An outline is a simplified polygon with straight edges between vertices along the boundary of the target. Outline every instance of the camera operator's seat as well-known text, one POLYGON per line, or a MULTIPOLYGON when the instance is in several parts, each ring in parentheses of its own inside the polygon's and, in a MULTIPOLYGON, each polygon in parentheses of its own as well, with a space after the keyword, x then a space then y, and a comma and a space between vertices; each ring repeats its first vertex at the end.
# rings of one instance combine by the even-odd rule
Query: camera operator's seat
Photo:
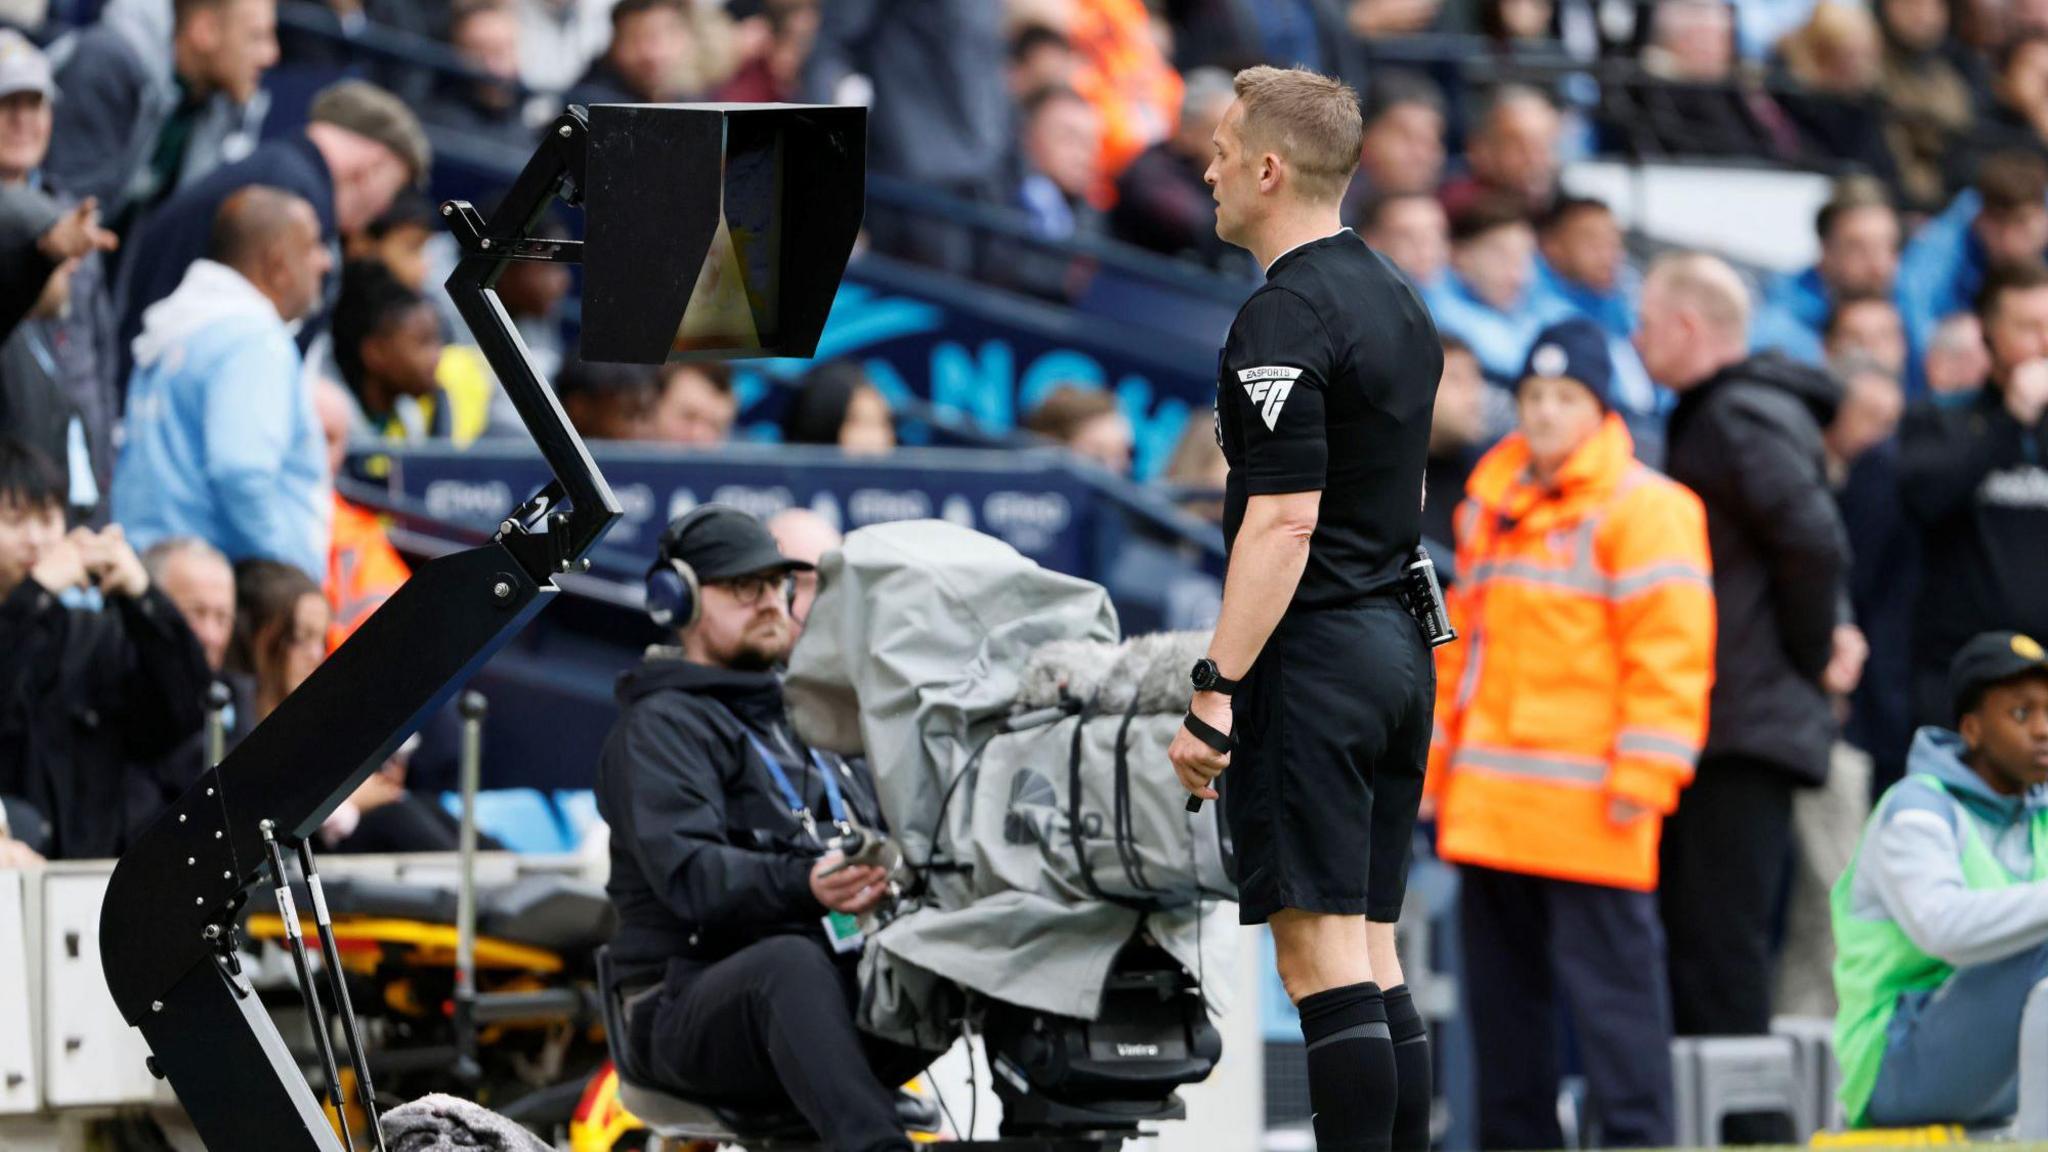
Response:
MULTIPOLYGON (((732 1105, 697 1102, 650 1085, 641 1077, 628 1052, 624 997, 615 980, 608 946, 597 951, 596 960, 607 1045, 617 1077, 619 1102, 657 1136, 676 1141, 707 1141, 742 1145, 752 1152, 793 1152, 818 1149, 818 1142, 807 1121, 789 1103, 732 1105)), ((905 1092, 897 1093, 897 1116, 908 1131, 936 1132, 939 1112, 931 1101, 905 1092)))

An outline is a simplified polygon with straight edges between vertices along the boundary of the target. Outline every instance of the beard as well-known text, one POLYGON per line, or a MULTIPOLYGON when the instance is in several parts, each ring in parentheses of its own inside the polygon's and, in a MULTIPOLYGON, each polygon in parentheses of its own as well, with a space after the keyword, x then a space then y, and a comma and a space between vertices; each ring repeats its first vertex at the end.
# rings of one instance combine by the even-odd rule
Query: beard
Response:
POLYGON ((749 643, 743 645, 735 651, 727 662, 727 666, 733 670, 745 672, 759 672, 771 670, 781 662, 779 656, 773 654, 764 646, 749 643))
POLYGON ((722 662, 727 667, 736 671, 753 672, 768 671, 783 663, 787 658, 794 642, 794 631, 788 627, 762 626, 750 629, 742 635, 722 662))

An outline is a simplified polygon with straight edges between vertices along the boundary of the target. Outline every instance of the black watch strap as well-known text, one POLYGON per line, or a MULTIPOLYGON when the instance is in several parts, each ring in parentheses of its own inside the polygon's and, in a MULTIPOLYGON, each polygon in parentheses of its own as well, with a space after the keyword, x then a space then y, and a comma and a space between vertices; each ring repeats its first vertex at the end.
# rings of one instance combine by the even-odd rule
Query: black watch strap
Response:
POLYGON ((1228 696, 1233 695, 1242 681, 1223 677, 1214 662, 1205 658, 1200 664, 1205 665, 1209 673, 1209 682, 1206 687, 1200 686, 1198 677, 1196 691, 1211 691, 1228 696))
POLYGON ((1230 754, 1233 749, 1233 744, 1230 736, 1190 712, 1184 718, 1184 725, 1190 733, 1219 754, 1230 754))

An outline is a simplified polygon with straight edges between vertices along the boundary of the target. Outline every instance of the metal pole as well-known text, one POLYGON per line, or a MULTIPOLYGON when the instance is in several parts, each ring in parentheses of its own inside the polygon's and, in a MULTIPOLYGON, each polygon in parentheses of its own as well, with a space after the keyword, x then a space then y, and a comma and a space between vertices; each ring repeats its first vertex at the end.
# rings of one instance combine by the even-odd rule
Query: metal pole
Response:
POLYGON ((325 1015, 322 1009, 290 888, 284 856, 275 836, 275 824, 266 818, 258 825, 276 884, 277 903, 327 1083, 327 1096, 334 1109, 344 1146, 353 1150, 354 1144, 347 1120, 339 1080, 339 1074, 325 1015))
POLYGON ((356 1082, 358 1096, 364 1108, 376 1152, 387 1152, 366 1053, 358 1021, 353 1011, 337 944, 310 841, 301 841, 298 847, 299 860, 312 900, 317 929, 323 950, 323 962, 335 1000, 356 1082))
POLYGON ((205 757, 207 768, 218 766, 225 757, 225 712, 233 698, 226 683, 216 680, 210 683, 206 691, 205 757))
POLYGON ((459 836, 460 875, 457 916, 458 936, 454 995, 457 1039, 462 1058, 458 1071, 480 1072, 476 1065, 476 1044, 474 1010, 477 995, 475 969, 477 899, 475 869, 477 841, 476 802, 480 784, 483 724, 488 704, 484 695, 471 689, 461 696, 459 706, 462 724, 460 779, 461 810, 459 836))

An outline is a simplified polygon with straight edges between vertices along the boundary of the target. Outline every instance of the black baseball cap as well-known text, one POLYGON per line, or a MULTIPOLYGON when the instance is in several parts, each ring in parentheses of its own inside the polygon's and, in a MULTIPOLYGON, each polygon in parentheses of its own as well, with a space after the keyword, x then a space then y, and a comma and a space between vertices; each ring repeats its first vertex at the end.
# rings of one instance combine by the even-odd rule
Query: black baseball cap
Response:
POLYGON ((1974 706, 1985 688, 2028 674, 2048 675, 2048 653, 2039 642, 2026 634, 2009 631, 1981 633, 1967 642, 1953 658, 1949 675, 1949 689, 1957 720, 1974 706))
POLYGON ((690 566, 700 583, 712 583, 757 573, 776 571, 812 570, 815 565, 783 556, 765 525, 754 516, 736 507, 715 504, 702 506, 673 520, 660 539, 661 556, 681 560, 690 566))

